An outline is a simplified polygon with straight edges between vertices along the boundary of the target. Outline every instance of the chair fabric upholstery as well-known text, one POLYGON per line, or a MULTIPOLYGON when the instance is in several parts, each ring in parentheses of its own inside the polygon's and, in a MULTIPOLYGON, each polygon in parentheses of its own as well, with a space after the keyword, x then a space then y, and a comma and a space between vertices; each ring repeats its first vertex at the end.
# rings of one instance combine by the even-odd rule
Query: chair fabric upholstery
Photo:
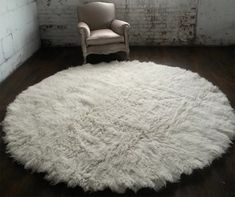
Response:
POLYGON ((101 30, 97 30, 91 31, 90 37, 88 37, 87 41, 87 45, 101 45, 115 43, 119 43, 124 42, 124 36, 122 36, 114 32, 110 29, 99 29, 101 30))
POLYGON ((78 9, 78 13, 79 19, 78 28, 81 35, 81 45, 84 58, 84 64, 86 61, 86 57, 90 54, 105 54, 114 53, 119 51, 123 51, 127 53, 127 58, 129 58, 129 53, 128 30, 130 26, 127 22, 115 19, 115 6, 113 3, 95 2, 86 4, 78 9))
POLYGON ((111 29, 118 34, 123 35, 125 34, 125 28, 129 28, 130 25, 126 22, 120 20, 116 20, 116 19, 112 21, 111 25, 111 29))
POLYGON ((78 27, 80 30, 80 32, 84 34, 87 39, 89 37, 91 32, 90 33, 90 28, 89 27, 86 23, 82 22, 81 21, 78 25, 78 27))
POLYGON ((114 4, 110 3, 98 2, 93 2, 85 5, 81 8, 79 10, 79 19, 87 24, 91 30, 95 30, 99 29, 110 28, 111 23, 115 18, 115 8, 114 4))

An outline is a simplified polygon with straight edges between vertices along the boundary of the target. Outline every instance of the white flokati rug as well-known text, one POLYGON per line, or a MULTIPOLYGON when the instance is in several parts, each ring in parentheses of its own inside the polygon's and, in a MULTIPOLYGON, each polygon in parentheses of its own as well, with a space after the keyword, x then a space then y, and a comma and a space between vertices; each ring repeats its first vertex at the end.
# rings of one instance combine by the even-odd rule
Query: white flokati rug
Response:
POLYGON ((65 182, 71 187, 80 186, 85 190, 96 191, 108 188, 117 192, 123 192, 128 188, 136 191, 141 188, 148 187, 158 190, 169 182, 178 182, 182 173, 189 174, 195 169, 202 168, 208 165, 216 158, 226 151, 235 132, 235 115, 226 97, 219 89, 197 74, 178 68, 170 67, 147 62, 132 61, 134 62, 121 62, 103 63, 96 65, 87 65, 62 71, 46 79, 22 92, 8 108, 3 125, 6 136, 7 149, 13 157, 27 168, 46 173, 46 178, 54 183, 65 182))

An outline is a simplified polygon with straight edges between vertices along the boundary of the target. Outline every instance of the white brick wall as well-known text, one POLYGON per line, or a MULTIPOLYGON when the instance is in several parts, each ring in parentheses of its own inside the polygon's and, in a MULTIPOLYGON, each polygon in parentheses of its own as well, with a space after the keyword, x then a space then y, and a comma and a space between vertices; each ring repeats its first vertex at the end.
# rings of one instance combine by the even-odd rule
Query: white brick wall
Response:
POLYGON ((0 82, 5 79, 8 75, 27 59, 38 49, 40 45, 40 41, 38 23, 37 6, 35 0, 0 0, 0 82))
POLYGON ((200 0, 199 3, 199 9, 197 23, 197 42, 200 43, 210 45, 228 45, 235 44, 235 0, 200 0))
MULTIPOLYGON (((132 27, 130 31, 130 41, 132 45, 180 45, 203 44, 235 44, 234 31, 235 12, 231 12, 235 6, 235 0, 229 0, 223 1, 217 0, 106 0, 115 3, 117 8, 117 18, 129 21, 132 27), (222 26, 227 34, 227 37, 223 31, 218 34, 216 25, 219 20, 222 30, 222 26), (229 9, 230 17, 223 17, 221 13, 226 14, 229 9), (207 18, 207 13, 212 13, 211 15, 216 17, 207 18), (222 40, 225 35, 227 41, 222 40), (219 14, 217 18, 216 16, 217 10, 219 14), (199 12, 201 16, 197 16, 199 12)), ((76 28, 77 20, 77 16, 76 9, 78 5, 87 2, 94 1, 92 0, 38 0, 39 19, 41 36, 44 43, 48 45, 79 45, 79 36, 76 28)))

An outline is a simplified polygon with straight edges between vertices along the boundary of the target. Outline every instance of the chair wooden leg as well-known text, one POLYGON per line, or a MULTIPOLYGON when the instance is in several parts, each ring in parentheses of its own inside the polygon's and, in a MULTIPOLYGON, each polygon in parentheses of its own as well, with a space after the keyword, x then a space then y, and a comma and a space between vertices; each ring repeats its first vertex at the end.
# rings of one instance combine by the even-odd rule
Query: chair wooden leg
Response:
POLYGON ((85 55, 83 55, 84 61, 83 59, 83 64, 86 64, 87 62, 86 58, 87 60, 87 56, 85 55))
POLYGON ((129 60, 130 58, 130 52, 128 50, 126 53, 126 60, 129 60))

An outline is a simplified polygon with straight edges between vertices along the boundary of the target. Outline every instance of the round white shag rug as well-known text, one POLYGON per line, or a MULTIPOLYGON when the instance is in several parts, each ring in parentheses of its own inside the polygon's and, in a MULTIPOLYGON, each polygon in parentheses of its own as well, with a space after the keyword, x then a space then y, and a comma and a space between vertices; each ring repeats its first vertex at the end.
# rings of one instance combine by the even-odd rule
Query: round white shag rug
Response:
POLYGON ((228 147, 235 132, 235 115, 226 97, 219 89, 197 74, 179 68, 164 66, 149 62, 130 61, 126 62, 101 63, 97 65, 87 65, 67 69, 56 74, 25 90, 9 105, 3 125, 8 152, 18 161, 34 171, 46 173, 46 178, 54 183, 65 182, 71 187, 79 186, 87 191, 96 191, 108 188, 117 192, 123 192, 128 188, 135 191, 144 187, 149 187, 157 190, 166 185, 166 182, 177 182, 182 174, 190 174, 195 169, 203 168, 211 163, 215 158, 220 156, 228 147))

